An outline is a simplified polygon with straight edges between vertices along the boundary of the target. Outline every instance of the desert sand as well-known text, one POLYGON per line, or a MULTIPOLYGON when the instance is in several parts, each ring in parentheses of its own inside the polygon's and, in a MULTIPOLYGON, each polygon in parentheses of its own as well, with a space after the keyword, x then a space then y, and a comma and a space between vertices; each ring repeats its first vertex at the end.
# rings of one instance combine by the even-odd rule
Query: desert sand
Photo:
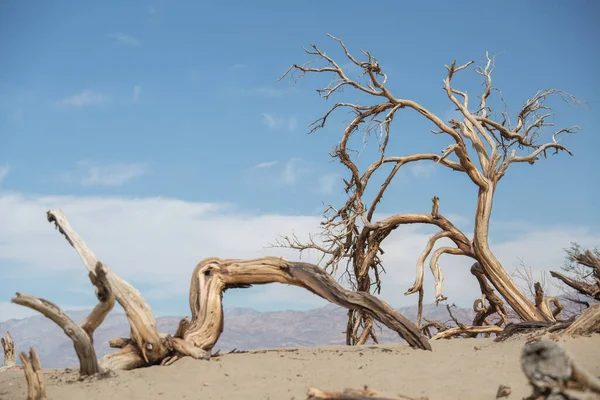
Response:
MULTIPOLYGON (((325 390, 342 390, 349 387, 360 389, 365 385, 388 396, 404 395, 416 398, 427 396, 429 400, 446 399, 495 399, 497 390, 501 384, 511 386, 512 392, 508 399, 520 399, 530 394, 530 388, 520 366, 520 354, 525 341, 523 336, 499 343, 487 338, 432 341, 433 352, 414 350, 404 344, 385 344, 356 347, 337 346, 289 349, 256 350, 246 353, 225 354, 206 362, 185 358, 169 367, 156 366, 130 371, 119 372, 108 378, 79 383, 77 370, 61 369, 46 370, 45 376, 49 400, 86 399, 90 400, 143 399, 305 399, 309 386, 325 390)), ((560 338, 560 342, 574 359, 596 376, 600 375, 600 334, 590 337, 560 338)), ((26 399, 26 382, 22 370, 0 372, 0 399, 26 399)))

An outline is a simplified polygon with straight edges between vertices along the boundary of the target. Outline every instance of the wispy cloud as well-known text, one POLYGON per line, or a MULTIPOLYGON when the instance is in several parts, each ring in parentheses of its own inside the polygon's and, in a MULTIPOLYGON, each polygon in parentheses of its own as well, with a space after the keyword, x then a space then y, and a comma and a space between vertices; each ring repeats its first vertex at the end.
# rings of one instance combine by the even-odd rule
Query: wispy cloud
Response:
POLYGON ((8 174, 10 172, 10 168, 8 165, 4 165, 6 166, 0 167, 0 184, 8 174))
POLYGON ((143 85, 138 85, 134 86, 132 94, 132 102, 136 103, 139 99, 141 95, 143 87, 141 86, 143 85))
POLYGON ((122 33, 112 33, 107 35, 107 37, 114 40, 119 43, 123 45, 134 46, 139 46, 141 45, 141 41, 134 37, 130 35, 122 33))
POLYGON ((158 10, 155 7, 151 6, 146 6, 146 10, 148 14, 153 15, 154 15, 158 14, 158 10))
POLYGON ((101 93, 94 92, 90 90, 85 90, 80 93, 66 98, 60 101, 60 105, 65 106, 63 107, 79 108, 91 106, 96 106, 105 104, 108 100, 107 96, 101 93))
POLYGON ((76 170, 63 175, 64 179, 68 182, 80 184, 84 186, 120 186, 132 180, 148 173, 148 168, 145 164, 133 163, 119 163, 102 165, 86 160, 78 162, 76 170))
POLYGON ((247 66, 245 65, 247 64, 240 63, 238 64, 231 65, 228 69, 233 71, 241 69, 247 66))
POLYGON ((326 195, 330 195, 334 192, 335 187, 340 181, 340 175, 336 173, 329 173, 319 177, 318 184, 319 182, 319 190, 322 194, 326 195))
POLYGON ((435 172, 435 163, 428 163, 419 162, 413 163, 410 167, 410 172, 414 177, 419 178, 428 178, 432 176, 435 172))
POLYGON ((263 121, 270 129, 275 130, 285 130, 292 131, 296 129, 298 124, 296 117, 289 117, 274 115, 275 114, 262 113, 263 121))
POLYGON ((281 173, 281 181, 286 185, 292 185, 296 183, 300 177, 302 175, 310 171, 310 163, 302 158, 296 158, 294 157, 287 161, 281 173))
POLYGON ((269 161, 267 162, 262 162, 256 165, 255 168, 269 168, 278 164, 278 161, 269 161))

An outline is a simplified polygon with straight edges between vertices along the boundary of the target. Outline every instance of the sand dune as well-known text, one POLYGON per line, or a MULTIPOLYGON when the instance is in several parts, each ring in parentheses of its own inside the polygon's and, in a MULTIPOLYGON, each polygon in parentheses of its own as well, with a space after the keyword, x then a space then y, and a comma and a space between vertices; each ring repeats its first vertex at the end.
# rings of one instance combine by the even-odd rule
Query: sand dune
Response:
MULTIPOLYGON (((520 399, 531 393, 519 362, 525 339, 521 337, 497 344, 491 339, 462 339, 433 341, 433 352, 414 350, 401 343, 356 347, 336 346, 272 350, 255 350, 248 353, 224 355, 207 362, 186 358, 169 367, 153 367, 118 373, 110 378, 89 382, 76 382, 78 375, 76 371, 62 370, 46 370, 47 392, 50 400, 86 399, 90 400, 123 399, 142 400, 162 399, 304 399, 310 386, 328 390, 341 390, 348 387, 359 388, 366 385, 389 396, 402 394, 416 398, 426 395, 430 400, 445 399, 495 399, 497 389, 502 383, 513 388, 509 399, 520 399)), ((600 334, 591 337, 561 338, 560 342, 578 362, 596 376, 600 375, 600 334)), ((22 371, 8 371, 0 374, 0 399, 26 399, 26 382, 22 371)))

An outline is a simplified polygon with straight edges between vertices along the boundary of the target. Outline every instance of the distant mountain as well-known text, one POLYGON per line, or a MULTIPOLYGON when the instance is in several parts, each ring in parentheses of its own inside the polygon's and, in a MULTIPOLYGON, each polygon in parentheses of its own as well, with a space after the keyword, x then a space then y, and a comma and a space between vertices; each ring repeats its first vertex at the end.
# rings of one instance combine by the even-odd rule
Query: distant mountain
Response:
MULTIPOLYGON (((322 308, 306 311, 292 311, 260 312, 245 308, 233 308, 225 309, 225 323, 224 330, 214 350, 229 351, 235 349, 277 348, 344 344, 348 310, 334 305, 328 305, 322 308)), ((31 346, 35 347, 45 368, 60 368, 78 366, 78 361, 71 341, 58 326, 41 314, 33 317, 17 320, 13 319, 0 323, 0 334, 10 330, 18 352, 25 351, 31 346)), ((95 347, 99 358, 113 351, 107 344, 108 340, 119 337, 130 337, 129 327, 125 314, 112 311, 96 331, 94 337, 95 347)), ((447 321, 449 317, 445 306, 424 305, 423 314, 427 319, 447 321)), ((157 317, 157 325, 159 332, 174 333, 181 317, 157 317)), ((378 334, 379 342, 401 342, 402 340, 396 333, 383 326, 378 334)), ((452 313, 458 318, 466 322, 473 319, 473 310, 457 308, 452 313)), ((412 306, 398 309, 409 320, 416 321, 417 306, 412 306)), ((90 311, 66 311, 74 321, 82 321, 90 311)))

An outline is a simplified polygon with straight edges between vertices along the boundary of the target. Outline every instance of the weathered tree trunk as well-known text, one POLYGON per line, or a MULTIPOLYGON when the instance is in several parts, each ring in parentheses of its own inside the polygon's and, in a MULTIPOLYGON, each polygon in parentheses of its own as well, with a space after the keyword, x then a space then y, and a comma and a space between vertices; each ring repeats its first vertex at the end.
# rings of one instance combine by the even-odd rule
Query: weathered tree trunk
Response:
POLYGON ((291 262, 275 257, 265 257, 253 260, 230 260, 214 258, 205 259, 197 265, 192 276, 190 291, 190 305, 192 312, 191 321, 183 319, 178 330, 179 334, 173 340, 173 346, 179 353, 197 358, 208 358, 223 329, 222 291, 231 288, 247 287, 250 285, 271 283, 275 282, 302 287, 333 303, 349 309, 361 310, 384 324, 389 328, 395 331, 413 347, 423 349, 432 350, 427 339, 414 324, 388 305, 369 293, 349 291, 343 288, 327 273, 315 265, 298 262, 291 262))
POLYGON ((4 367, 12 367, 16 365, 15 349, 15 345, 12 339, 9 330, 5 334, 5 338, 0 338, 0 341, 2 345, 4 354, 4 367))
POLYGON ((35 349, 31 346, 29 356, 23 352, 20 353, 20 359, 22 363, 27 382, 28 392, 27 400, 46 400, 46 392, 43 371, 39 358, 35 349))
POLYGON ((503 268, 501 264, 490 250, 488 241, 489 225, 492 210, 493 196, 495 188, 495 183, 489 181, 489 189, 479 189, 477 208, 475 219, 475 228, 473 242, 473 250, 477 258, 484 270, 486 276, 493 285, 516 313, 525 321, 543 321, 548 319, 536 309, 534 304, 520 291, 512 279, 503 268))

